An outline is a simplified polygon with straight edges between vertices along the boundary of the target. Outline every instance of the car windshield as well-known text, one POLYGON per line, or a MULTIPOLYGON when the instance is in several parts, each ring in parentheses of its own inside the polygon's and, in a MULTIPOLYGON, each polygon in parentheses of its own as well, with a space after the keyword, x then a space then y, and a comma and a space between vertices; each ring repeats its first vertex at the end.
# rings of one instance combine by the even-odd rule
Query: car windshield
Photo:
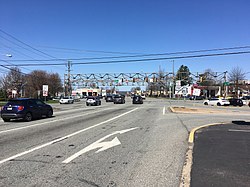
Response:
POLYGON ((64 99, 70 99, 70 97, 69 96, 65 96, 65 97, 62 98, 64 99))

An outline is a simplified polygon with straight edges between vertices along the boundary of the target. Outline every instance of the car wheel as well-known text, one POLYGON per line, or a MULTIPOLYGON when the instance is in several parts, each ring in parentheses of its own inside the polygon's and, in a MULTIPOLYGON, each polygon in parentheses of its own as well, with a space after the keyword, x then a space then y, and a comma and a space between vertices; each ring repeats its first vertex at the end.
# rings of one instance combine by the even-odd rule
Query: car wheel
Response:
POLYGON ((204 105, 208 105, 207 101, 206 103, 205 101, 204 105))
POLYGON ((53 114, 53 111, 51 110, 49 110, 46 116, 49 118, 51 118, 53 114))
POLYGON ((88 102, 87 104, 86 102, 86 106, 89 106, 88 102))
POLYGON ((32 114, 29 112, 25 115, 24 120, 28 122, 32 120, 32 114))
POLYGON ((218 101, 217 106, 221 106, 221 102, 220 104, 218 101))
POLYGON ((3 117, 3 121, 6 122, 10 122, 10 119, 4 118, 3 117))

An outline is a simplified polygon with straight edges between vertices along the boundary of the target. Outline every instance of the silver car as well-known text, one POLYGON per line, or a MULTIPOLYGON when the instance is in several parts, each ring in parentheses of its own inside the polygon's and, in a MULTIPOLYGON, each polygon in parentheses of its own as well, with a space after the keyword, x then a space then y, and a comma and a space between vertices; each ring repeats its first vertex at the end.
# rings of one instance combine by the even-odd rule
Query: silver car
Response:
POLYGON ((230 105, 230 103, 227 99, 219 98, 212 98, 207 100, 206 100, 202 103, 205 105, 213 105, 222 106, 226 106, 230 105))
POLYGON ((59 100, 60 105, 61 104, 73 104, 74 102, 74 101, 73 97, 69 96, 66 96, 62 98, 59 100))

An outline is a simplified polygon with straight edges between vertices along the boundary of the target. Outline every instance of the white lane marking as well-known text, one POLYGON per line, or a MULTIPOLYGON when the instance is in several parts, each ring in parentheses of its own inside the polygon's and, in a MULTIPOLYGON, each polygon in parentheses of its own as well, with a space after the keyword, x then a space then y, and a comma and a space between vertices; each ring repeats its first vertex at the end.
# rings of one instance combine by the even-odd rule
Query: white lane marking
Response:
MULTIPOLYGON (((66 119, 64 118, 60 118, 62 119, 58 119, 45 122, 41 123, 33 124, 34 125, 25 126, 17 128, 9 129, 8 130, 0 131, 0 134, 10 132, 24 129, 38 126, 42 125, 49 124, 56 122, 63 121, 66 119)), ((71 119, 73 118, 80 117, 91 114, 98 112, 102 112, 100 111, 94 111, 92 112, 83 114, 72 116, 67 117, 67 119, 71 119)), ((105 110, 109 110, 111 109, 107 109, 105 110)))
POLYGON ((135 109, 129 111, 117 116, 110 119, 94 125, 81 130, 77 131, 73 133, 60 138, 58 138, 54 140, 49 142, 36 147, 31 149, 18 154, 12 156, 8 158, 1 160, 0 159, 0 164, 4 163, 11 160, 24 155, 35 151, 45 147, 51 145, 55 143, 69 138, 78 134, 86 131, 109 122, 119 118, 132 112, 138 109, 139 108, 135 108, 135 109))
POLYGON ((100 139, 86 147, 80 151, 71 156, 63 161, 62 163, 66 163, 66 164, 70 162, 83 154, 90 151, 94 149, 101 148, 94 153, 97 153, 106 150, 110 148, 121 144, 121 143, 117 137, 116 137, 112 140, 111 141, 103 142, 102 141, 109 137, 110 137, 116 134, 122 134, 136 129, 140 127, 134 127, 136 128, 125 129, 127 130, 116 131, 100 139))
POLYGON ((165 105, 163 108, 163 115, 165 115, 165 105))
POLYGON ((242 130, 234 129, 230 129, 227 131, 234 132, 248 132, 249 134, 250 130, 242 130))

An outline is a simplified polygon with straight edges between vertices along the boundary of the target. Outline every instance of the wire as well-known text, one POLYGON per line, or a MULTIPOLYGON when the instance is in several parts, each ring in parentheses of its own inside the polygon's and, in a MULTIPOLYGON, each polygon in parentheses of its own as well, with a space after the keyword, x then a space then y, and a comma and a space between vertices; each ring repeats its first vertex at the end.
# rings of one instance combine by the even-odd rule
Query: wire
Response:
POLYGON ((1 29, 0 28, 0 32, 4 33, 5 34, 11 38, 17 41, 30 48, 34 50, 43 54, 52 58, 57 58, 48 54, 33 47, 28 44, 25 43, 13 36, 7 33, 1 29))
POLYGON ((138 56, 138 53, 121 52, 119 52, 106 51, 96 50, 85 50, 79 49, 65 48, 55 47, 45 46, 41 46, 39 47, 45 48, 56 49, 60 50, 73 51, 84 52, 99 53, 115 54, 137 54, 138 56))
MULTIPOLYGON (((100 64, 109 64, 114 63, 112 64, 119 63, 124 63, 135 62, 152 61, 169 60, 179 59, 196 58, 208 57, 219 56, 237 55, 244 54, 250 54, 250 51, 241 51, 237 52, 220 53, 210 54, 193 55, 187 56, 178 56, 161 58, 157 58, 141 59, 124 60, 116 61, 108 61, 90 62, 82 62, 70 63, 74 65, 75 65, 100 64)), ((15 66, 47 66, 45 65, 52 66, 56 66, 65 65, 65 63, 52 63, 48 64, 19 64, 15 66)), ((7 64, 6 66, 8 66, 7 64)))
POLYGON ((10 60, 8 61, 17 62, 21 61, 24 62, 41 61, 66 61, 71 60, 69 61, 87 60, 92 60, 109 59, 126 58, 142 57, 153 56, 161 56, 174 55, 179 54, 196 53, 206 52, 219 51, 231 50, 242 49, 246 49, 250 48, 250 46, 239 46, 239 47, 221 48, 210 49, 206 50, 202 50, 186 51, 179 52, 167 53, 150 54, 138 55, 122 56, 106 57, 88 58, 72 58, 62 59, 64 58, 56 59, 44 60, 40 59, 30 60, 31 59, 17 60, 10 60))
MULTIPOLYGON (((0 28, 0 32, 1 32, 13 39, 30 48, 43 54, 52 58, 57 58, 53 56, 52 56, 37 49, 25 43, 13 36, 9 34, 1 29, 0 28)), ((9 40, 0 35, 0 37, 1 37, 8 41, 13 43, 18 46, 29 51, 28 49, 24 48, 21 46, 12 41, 9 40)), ((56 59, 59 60, 61 59, 56 59)), ((37 54, 36 52, 35 54, 37 54)))

